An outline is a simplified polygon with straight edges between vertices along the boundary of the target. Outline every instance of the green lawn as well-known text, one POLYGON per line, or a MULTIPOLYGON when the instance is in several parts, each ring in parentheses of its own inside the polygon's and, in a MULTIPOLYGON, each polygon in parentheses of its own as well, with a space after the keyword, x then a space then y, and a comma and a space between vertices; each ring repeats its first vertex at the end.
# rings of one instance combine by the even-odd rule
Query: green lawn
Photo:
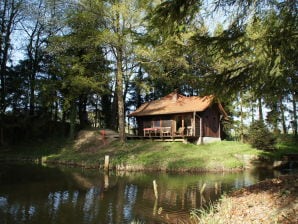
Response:
POLYGON ((103 163, 104 155, 110 155, 112 165, 118 165, 120 164, 136 168, 136 169, 167 170, 183 171, 188 170, 217 170, 243 168, 243 164, 235 155, 243 154, 250 155, 258 155, 263 152, 252 148, 248 145, 237 142, 231 142, 225 141, 203 145, 186 144, 174 142, 155 142, 148 140, 136 140, 132 141, 130 140, 124 145, 122 145, 118 142, 113 142, 107 147, 91 152, 84 152, 74 151, 70 146, 66 147, 59 153, 48 156, 49 161, 61 160, 65 162, 85 163, 91 166, 96 166, 96 164, 103 163))
POLYGON ((271 154, 273 157, 278 159, 280 158, 284 155, 290 153, 297 153, 298 155, 298 138, 291 135, 282 135, 278 137, 276 146, 277 150, 271 154))
POLYGON ((130 140, 122 146, 117 140, 105 146, 98 146, 98 142, 88 142, 88 147, 84 144, 81 149, 74 147, 74 142, 66 141, 62 139, 37 142, 16 147, 9 151, 0 151, 0 157, 8 156, 17 157, 27 156, 42 157, 51 162, 56 162, 80 164, 92 167, 96 167, 103 163, 105 155, 109 155, 112 166, 121 165, 135 169, 158 170, 189 171, 202 171, 209 170, 213 171, 235 169, 240 169, 245 166, 243 157, 252 157, 263 156, 275 159, 279 158, 286 153, 298 153, 296 140, 290 136, 284 136, 279 138, 277 145, 277 150, 273 152, 266 152, 252 148, 250 145, 232 141, 224 141, 202 145, 186 144, 178 142, 156 142, 149 140, 130 140), (93 150, 88 150, 89 146, 93 150))

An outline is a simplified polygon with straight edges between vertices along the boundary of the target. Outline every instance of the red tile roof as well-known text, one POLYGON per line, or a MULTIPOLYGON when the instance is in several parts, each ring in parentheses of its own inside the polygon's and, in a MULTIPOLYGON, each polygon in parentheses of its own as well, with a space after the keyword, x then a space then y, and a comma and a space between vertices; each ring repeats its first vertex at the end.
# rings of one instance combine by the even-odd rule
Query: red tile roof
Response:
MULTIPOLYGON (((173 92, 168 95, 158 100, 151 101, 143 104, 128 116, 137 116, 158 115, 171 114, 191 112, 198 112, 203 111, 213 104, 214 96, 212 95, 202 97, 194 96, 187 97, 179 94, 175 92, 173 92)), ((223 110, 225 116, 227 115, 223 110)), ((222 106, 220 109, 221 110, 222 106)))

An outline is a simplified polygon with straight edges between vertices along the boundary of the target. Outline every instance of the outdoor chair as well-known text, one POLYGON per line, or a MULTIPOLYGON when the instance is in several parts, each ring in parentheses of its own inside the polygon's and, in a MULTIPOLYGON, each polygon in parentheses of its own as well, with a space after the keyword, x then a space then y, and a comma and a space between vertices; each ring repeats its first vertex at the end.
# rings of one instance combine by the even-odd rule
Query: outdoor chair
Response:
POLYGON ((162 127, 161 134, 163 136, 170 136, 171 134, 171 127, 164 127, 163 129, 162 127))
POLYGON ((183 136, 184 134, 185 127, 181 127, 178 129, 179 130, 175 132, 175 135, 178 136, 183 136))

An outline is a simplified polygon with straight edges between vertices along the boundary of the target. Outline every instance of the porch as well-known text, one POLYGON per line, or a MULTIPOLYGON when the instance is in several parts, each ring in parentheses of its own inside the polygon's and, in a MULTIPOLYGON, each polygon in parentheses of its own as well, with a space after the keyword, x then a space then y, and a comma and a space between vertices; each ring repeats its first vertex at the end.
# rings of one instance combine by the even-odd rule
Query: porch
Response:
POLYGON ((171 127, 151 127, 147 128, 143 128, 143 131, 144 137, 161 137, 159 138, 167 137, 171 137, 171 138, 175 137, 194 136, 193 128, 191 127, 179 127, 178 130, 174 131, 173 131, 171 127))
POLYGON ((127 135, 126 138, 129 140, 148 140, 164 142, 194 142, 198 141, 198 137, 194 136, 185 136, 187 135, 180 136, 174 135, 176 136, 169 136, 171 135, 165 136, 154 135, 148 136, 131 135, 127 135))
POLYGON ((200 123, 198 118, 195 113, 185 113, 183 114, 164 115, 154 116, 149 116, 138 118, 137 119, 138 126, 136 135, 140 137, 149 138, 174 139, 172 138, 182 139, 188 137, 199 137, 200 129, 200 123))

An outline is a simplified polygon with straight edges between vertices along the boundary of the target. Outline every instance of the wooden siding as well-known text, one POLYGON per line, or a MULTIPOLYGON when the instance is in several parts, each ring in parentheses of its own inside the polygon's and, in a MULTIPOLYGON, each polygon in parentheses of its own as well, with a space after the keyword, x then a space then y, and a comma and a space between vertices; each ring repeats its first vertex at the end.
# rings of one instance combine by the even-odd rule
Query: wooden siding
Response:
POLYGON ((204 112, 203 117, 203 127, 204 137, 220 137, 219 131, 220 131, 219 125, 220 119, 220 115, 218 111, 215 106, 209 108, 204 112))
POLYGON ((185 130, 184 135, 192 136, 198 138, 200 137, 200 133, 202 130, 202 137, 213 137, 217 138, 221 137, 220 132, 220 113, 216 104, 211 107, 207 108, 204 112, 176 114, 151 116, 137 117, 138 129, 138 136, 144 136, 144 128, 165 127, 171 127, 171 136, 174 136, 177 131, 179 127, 184 126, 185 130), (202 117, 202 128, 200 128, 200 120, 202 117), (187 130, 187 127, 191 127, 192 131, 187 130))
POLYGON ((198 114, 196 114, 195 121, 195 135, 196 137, 200 137, 200 115, 198 114))

